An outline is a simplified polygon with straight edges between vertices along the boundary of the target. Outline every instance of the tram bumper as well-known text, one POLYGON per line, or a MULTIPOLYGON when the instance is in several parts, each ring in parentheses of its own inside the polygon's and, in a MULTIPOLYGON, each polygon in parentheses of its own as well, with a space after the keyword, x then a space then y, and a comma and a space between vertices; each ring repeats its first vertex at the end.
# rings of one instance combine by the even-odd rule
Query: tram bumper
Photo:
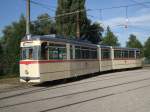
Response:
POLYGON ((26 76, 28 77, 20 77, 20 81, 23 82, 40 82, 40 77, 30 77, 26 76))

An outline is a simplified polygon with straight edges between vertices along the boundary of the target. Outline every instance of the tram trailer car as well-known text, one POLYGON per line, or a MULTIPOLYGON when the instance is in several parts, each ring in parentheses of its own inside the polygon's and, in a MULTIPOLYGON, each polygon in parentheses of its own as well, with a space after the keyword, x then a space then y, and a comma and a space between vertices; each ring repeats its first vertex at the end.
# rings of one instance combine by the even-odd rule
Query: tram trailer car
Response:
POLYGON ((81 41, 69 40, 55 36, 50 35, 47 35, 43 36, 33 36, 29 39, 25 38, 22 39, 21 44, 21 50, 20 71, 20 81, 23 82, 37 82, 37 83, 41 82, 61 79, 79 76, 82 75, 95 73, 105 71, 119 69, 129 68, 142 67, 142 61, 140 55, 140 50, 138 49, 124 48, 119 48, 110 46, 98 45, 85 42, 81 41))

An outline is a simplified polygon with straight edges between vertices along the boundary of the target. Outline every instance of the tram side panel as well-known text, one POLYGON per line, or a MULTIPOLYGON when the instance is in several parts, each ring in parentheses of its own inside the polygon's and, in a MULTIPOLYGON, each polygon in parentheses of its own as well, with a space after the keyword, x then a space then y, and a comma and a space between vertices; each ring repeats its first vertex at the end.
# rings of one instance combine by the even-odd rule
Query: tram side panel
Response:
POLYGON ((104 48, 100 46, 98 46, 99 51, 98 49, 99 55, 99 65, 100 69, 99 67, 100 71, 100 72, 112 70, 112 64, 111 53, 112 55, 111 51, 111 47, 104 48))
POLYGON ((115 50, 115 56, 113 62, 113 69, 120 69, 131 68, 142 67, 142 60, 140 58, 136 57, 136 53, 135 50, 130 50, 131 54, 131 56, 128 50, 126 49, 121 49, 119 50, 115 50))
POLYGON ((75 61, 70 61, 70 73, 71 77, 74 77, 87 74, 99 72, 99 64, 97 60, 73 60, 75 61))
POLYGON ((95 48, 91 48, 88 46, 89 47, 85 47, 77 45, 71 45, 70 49, 72 49, 72 52, 70 52, 70 56, 71 55, 69 59, 70 61, 69 60, 70 68, 70 77, 74 77, 78 76, 92 73, 99 72, 99 63, 97 59, 97 53, 96 49, 97 51, 97 48, 93 49, 95 48), (96 54, 95 55, 91 53, 93 52, 95 53, 96 52, 96 54), (94 50, 96 51, 94 52, 94 51, 92 51, 90 50, 94 50), (94 58, 93 60, 92 57, 94 58), (94 55, 94 56, 95 57, 92 56, 94 55))
POLYGON ((56 62, 48 61, 45 63, 41 63, 40 66, 40 73, 41 81, 48 81, 61 79, 70 77, 70 75, 69 62, 65 61, 57 60, 54 61, 56 62))
POLYGON ((130 60, 118 59, 114 59, 113 62, 113 69, 117 69, 130 68, 136 67, 136 60, 130 60))

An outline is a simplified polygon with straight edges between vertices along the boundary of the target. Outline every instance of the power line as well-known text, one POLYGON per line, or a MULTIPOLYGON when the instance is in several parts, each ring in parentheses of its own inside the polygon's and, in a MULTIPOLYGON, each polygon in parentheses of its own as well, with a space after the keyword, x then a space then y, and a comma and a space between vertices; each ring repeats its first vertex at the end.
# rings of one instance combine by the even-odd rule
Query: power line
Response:
POLYGON ((149 8, 150 8, 150 7, 149 7, 146 5, 144 4, 146 3, 141 3, 134 0, 131 0, 131 1, 140 5, 144 7, 145 8, 149 8))
MULTIPOLYGON (((46 4, 41 3, 31 0, 30 0, 30 4, 31 3, 35 5, 39 6, 48 10, 56 12, 55 11, 55 10, 49 7, 53 7, 46 4)), ((27 0, 23 0, 25 1, 27 0)))
POLYGON ((150 4, 150 2, 137 2, 139 3, 125 5, 116 6, 103 8, 97 9, 90 9, 91 11, 98 10, 98 11, 101 10, 108 10, 120 8, 131 7, 137 6, 143 4, 150 4))

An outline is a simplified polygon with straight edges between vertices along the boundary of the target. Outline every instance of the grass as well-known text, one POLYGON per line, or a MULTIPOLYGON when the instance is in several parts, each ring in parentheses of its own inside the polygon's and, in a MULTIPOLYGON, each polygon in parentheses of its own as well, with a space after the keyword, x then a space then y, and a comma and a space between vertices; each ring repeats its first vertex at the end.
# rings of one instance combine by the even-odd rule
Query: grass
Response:
POLYGON ((20 76, 17 74, 0 74, 0 81, 1 79, 14 78, 18 78, 20 76))

